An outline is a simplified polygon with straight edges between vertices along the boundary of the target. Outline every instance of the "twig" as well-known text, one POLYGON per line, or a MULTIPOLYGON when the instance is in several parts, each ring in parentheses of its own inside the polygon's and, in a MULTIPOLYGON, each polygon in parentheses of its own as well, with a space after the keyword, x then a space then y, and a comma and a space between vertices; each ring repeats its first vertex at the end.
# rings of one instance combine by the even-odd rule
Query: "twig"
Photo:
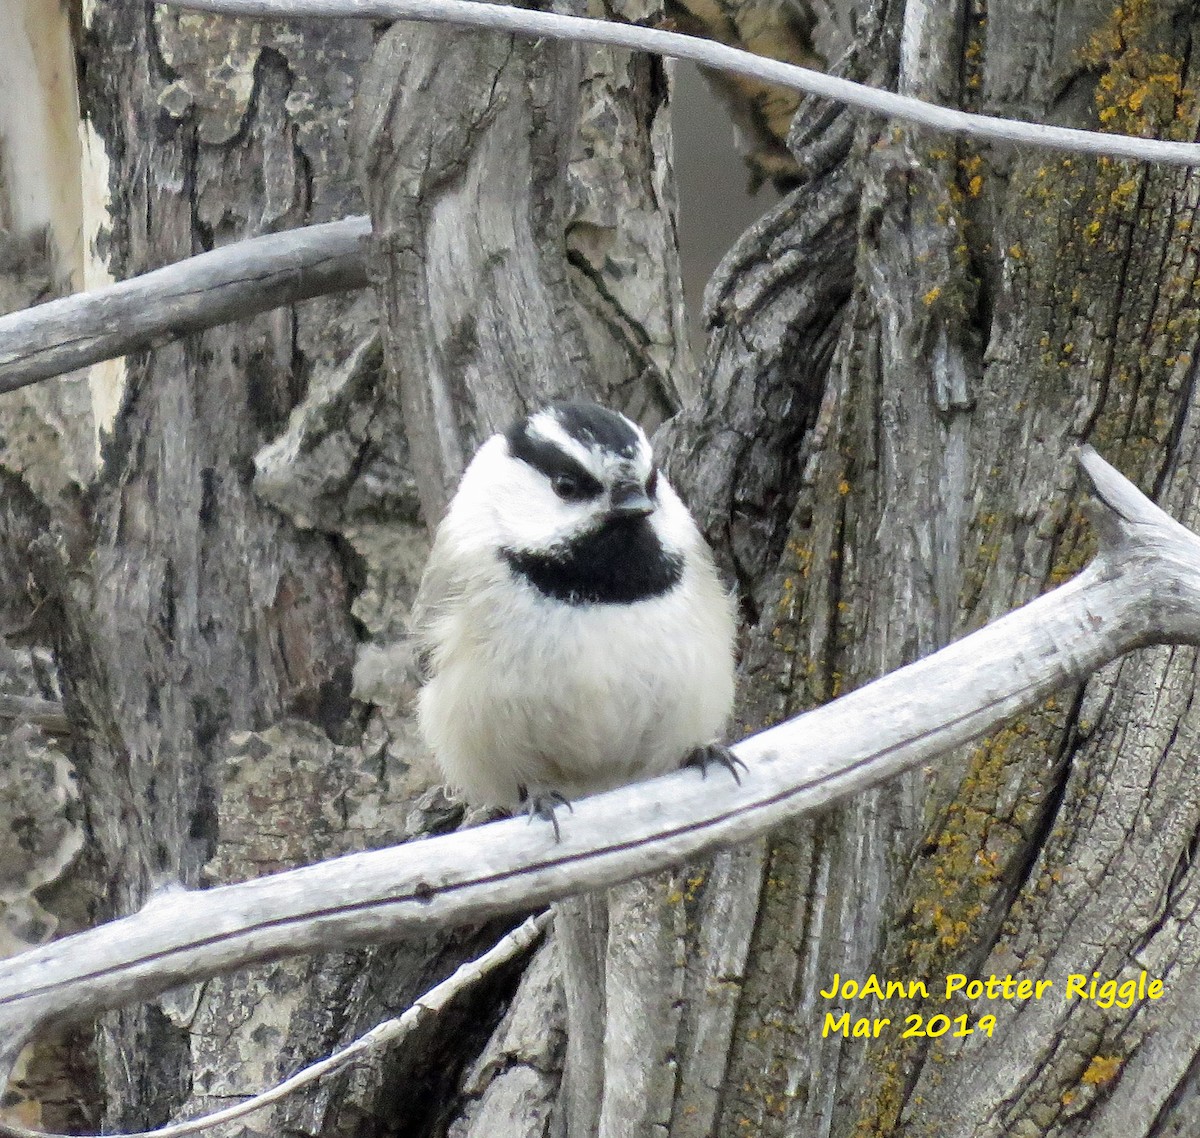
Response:
POLYGON ((0 719, 6 719, 23 721, 39 727, 50 734, 65 735, 70 733, 70 724, 61 703, 41 698, 10 695, 0 695, 0 719))
POLYGON ((1137 138, 1125 135, 1045 125, 957 110, 772 59, 693 36, 595 19, 539 12, 471 0, 159 0, 166 6, 261 19, 336 17, 452 23, 521 35, 621 47, 687 60, 938 130, 982 139, 1185 166, 1200 165, 1200 144, 1137 138))
POLYGON ((741 782, 683 771, 579 801, 558 842, 551 828, 514 819, 398 847, 357 854, 235 885, 194 892, 180 889, 160 895, 130 917, 41 946, 0 963, 0 1078, 27 1036, 45 1024, 76 1019, 255 962, 356 944, 376 943, 537 905, 570 894, 618 883, 763 834, 787 820, 821 809, 952 751, 1135 647, 1158 642, 1200 643, 1200 538, 1170 518, 1089 448, 1079 458, 1105 506, 1099 554, 1079 576, 954 644, 802 716, 748 738, 734 748, 749 768, 741 782))
MULTIPOLYGON (((325 1076, 338 1072, 356 1060, 401 1042, 414 1030, 425 1014, 437 1014, 465 989, 477 983, 489 973, 525 952, 542 936, 551 920, 551 913, 547 911, 528 918, 480 957, 464 963, 450 976, 421 997, 400 1016, 383 1022, 350 1044, 304 1069, 275 1086, 240 1103, 202 1116, 147 1131, 123 1133, 119 1138, 182 1138, 238 1119, 280 1100, 325 1076)), ((0 1134, 12 1138, 77 1138, 81 1137, 32 1129, 0 1120, 0 1134)), ((97 1134, 87 1138, 104 1138, 97 1134)))
POLYGON ((327 293, 364 287, 368 282, 364 241, 371 233, 369 218, 355 217, 251 239, 187 259, 107 287, 58 299, 0 318, 0 393, 139 349, 151 347, 212 326, 327 293))
MULTIPOLYGON (((353 218, 240 242, 106 288, 53 301, 0 318, 0 393, 226 322, 331 292, 363 287, 369 282, 362 243, 371 230, 367 218, 353 218)), ((660 30, 462 0, 162 0, 168 6, 259 18, 346 17, 456 23, 516 34, 609 45, 657 53, 748 76, 938 130, 991 140, 1180 165, 1200 165, 1200 145, 1036 124, 955 110, 771 59, 703 39, 660 30)))

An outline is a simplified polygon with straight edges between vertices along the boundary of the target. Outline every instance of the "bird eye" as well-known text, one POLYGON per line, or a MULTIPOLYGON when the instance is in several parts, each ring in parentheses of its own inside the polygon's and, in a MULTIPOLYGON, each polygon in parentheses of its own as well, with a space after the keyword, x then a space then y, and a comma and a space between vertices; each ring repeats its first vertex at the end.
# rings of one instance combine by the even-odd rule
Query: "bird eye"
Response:
POLYGON ((553 476, 551 483, 552 487, 557 495, 564 500, 580 500, 591 496, 588 488, 584 487, 580 480, 571 474, 560 473, 553 476))
POLYGON ((658 482, 658 468, 654 466, 646 482, 646 493, 648 497, 655 498, 658 482))

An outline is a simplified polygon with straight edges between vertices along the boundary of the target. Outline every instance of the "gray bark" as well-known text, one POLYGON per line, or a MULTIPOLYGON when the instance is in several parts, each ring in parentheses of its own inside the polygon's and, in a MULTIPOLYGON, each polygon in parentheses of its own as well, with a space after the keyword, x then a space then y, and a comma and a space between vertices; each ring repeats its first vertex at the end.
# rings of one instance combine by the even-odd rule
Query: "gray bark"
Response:
MULTIPOLYGON (((135 915, 44 949, 0 970, 0 1051, 13 1053, 15 1041, 36 1026, 86 1014, 251 963, 303 952, 389 939, 562 899, 556 927, 567 1008, 592 1007, 568 1049, 569 1060, 594 1032, 596 1066, 569 1067, 566 1098, 614 1129, 639 1109, 653 1110, 669 1055, 645 1070, 624 1060, 629 1054, 650 1055, 663 1037, 677 1035, 680 1000, 668 965, 679 957, 685 925, 658 920, 704 880, 645 877, 708 850, 763 836, 784 821, 811 814, 921 764, 931 774, 939 757, 1096 670, 1131 648, 1156 642, 1200 644, 1200 538, 1153 505, 1091 450, 1079 456, 1103 506, 1096 517, 1103 539, 1095 560, 1072 581, 939 651, 808 713, 742 740, 736 752, 746 765, 745 779, 710 785, 703 772, 684 771, 583 801, 571 813, 568 833, 518 819, 476 831, 344 858, 196 895, 177 890, 154 900, 135 915), (615 885, 606 896, 587 891, 615 885), (669 937, 662 945, 643 932, 669 937)), ((321 738, 293 731, 293 753, 321 738)))
MULTIPOLYGON (((985 149, 802 104, 790 141, 803 183, 736 247, 709 288, 706 362, 691 378, 682 346, 661 65, 552 45, 397 27, 378 43, 354 132, 377 239, 373 257, 383 314, 381 370, 367 303, 324 302, 135 359, 95 485, 96 456, 42 404, 8 412, 3 557, 5 621, 16 614, 30 661, 52 635, 91 840, 70 888, 54 895, 67 928, 134 907, 161 878, 222 879, 398 837, 419 774, 402 692, 348 688, 360 634, 382 645, 400 636, 424 541, 474 443, 511 414, 552 395, 587 393, 656 422, 683 402, 659 443, 745 600, 743 725, 772 723, 920 657, 1066 578, 1085 561, 1090 542, 1064 455, 1087 440, 1195 528, 1196 181, 1179 169, 985 149), (35 421, 46 448, 24 448, 14 424, 35 421), (318 826, 293 829, 298 788, 318 826), (47 533, 28 559, 18 534, 47 533)), ((267 1119, 266 1128, 363 1134, 404 1116, 415 1133, 566 1133, 1000 1135, 1189 1133, 1196 1125, 1194 838, 1200 815, 1188 768, 1195 731, 1194 651, 1159 648, 1129 656, 930 773, 918 772, 678 876, 635 886, 539 955, 512 1000, 492 989, 427 1046, 439 1118, 407 1112, 421 1073, 413 1056, 267 1119), (1115 972, 1142 967, 1168 977, 1168 999, 1122 1009, 1047 1000, 985 1007, 1000 1019, 992 1040, 820 1039, 820 990, 833 976, 1115 972), (566 952, 567 999, 550 966, 566 952)), ((167 16, 122 3, 97 9, 84 99, 113 158, 115 268, 129 274, 250 233, 353 212, 343 137, 348 97, 372 37, 355 24, 268 30, 265 49, 237 22, 167 16)), ((1024 2, 983 15, 963 5, 882 0, 861 10, 848 73, 951 104, 1067 125, 1195 137, 1191 7, 1024 2)), ((149 1121, 261 1081, 401 1003, 469 945, 437 943, 268 971, 110 1020, 100 1049, 110 1123, 149 1121)), ((20 274, 25 302, 52 287, 46 266, 20 274)), ((27 664, 15 696, 56 699, 27 664)), ((47 772, 65 769, 46 742, 28 741, 47 772)))
POLYGON ((355 137, 376 239, 375 277, 384 316, 384 351, 405 417, 425 517, 437 520, 467 459, 481 440, 525 410, 555 397, 591 395, 654 423, 674 404, 683 348, 681 292, 675 262, 667 164, 665 127, 660 121, 661 61, 617 59, 613 52, 587 52, 569 45, 530 44, 495 34, 397 24, 381 41, 362 86, 355 137))
MULTIPOLYGON (((257 317, 232 336, 224 329, 130 360, 124 399, 88 523, 94 554, 89 573, 67 587, 58 656, 65 676, 101 881, 97 916, 134 909, 164 883, 247 873, 395 836, 399 822, 358 834, 352 818, 364 806, 397 812, 383 779, 357 779, 348 688, 354 641, 345 567, 328 537, 303 531, 257 499, 248 478, 254 453, 278 433, 303 388, 367 332, 363 311, 335 302, 257 317), (293 795, 313 806, 344 794, 344 813, 323 825, 290 828, 261 807, 293 795), (351 747, 340 754, 330 735, 351 747)), ((187 21, 127 3, 96 10, 83 104, 109 150, 114 201, 111 262, 124 277, 242 237, 355 212, 353 195, 331 175, 341 159, 336 125, 351 94, 352 71, 370 47, 366 28, 302 29, 262 47, 249 30, 212 20, 187 21)), ((136 1129, 276 1076, 292 1055, 319 1054, 353 1025, 364 961, 311 961, 236 978, 104 1021, 98 1043, 109 1126, 136 1129)), ((278 1111, 313 1128, 326 1103, 319 1101, 278 1111)))
MULTIPOLYGON (((993 153, 866 122, 849 135, 842 116, 805 108, 792 138, 807 183, 728 260, 710 294, 711 345, 697 401, 669 429, 672 467, 743 586, 752 620, 743 717, 756 726, 833 695, 923 654, 1070 573, 1087 540, 1061 459, 1071 442, 1092 438, 1169 501, 1189 484, 1194 263, 1173 225, 1191 209, 1187 176, 1087 160, 993 153)), ((1175 652, 1174 681, 1164 654, 1138 656, 1090 684, 1082 700, 1066 694, 961 756, 947 776, 914 775, 815 821, 787 827, 739 866, 699 875, 694 911, 741 918, 702 926, 690 937, 687 975, 700 975, 711 953, 729 959, 732 993, 691 988, 676 1053, 698 1063, 679 1078, 670 1126, 678 1133, 1077 1133, 1095 1126, 1137 1135, 1187 1125, 1194 1050, 1163 1003, 1109 1016, 1089 1005, 1011 1005, 999 1013, 1018 1033, 1017 1061, 1004 1041, 924 1045, 820 1039, 817 991, 834 975, 895 974, 907 979, 1023 968, 1035 976, 1152 964, 1195 973, 1185 924, 1170 916, 1188 904, 1192 794, 1170 772, 1189 744, 1190 665, 1175 652), (1117 746, 1146 755, 1128 786, 1117 746), (1165 1036, 1155 1053, 1169 1078, 1147 1080, 1146 1049, 1165 1036), (1150 709, 1175 690, 1180 706, 1159 720, 1150 709), (1112 881, 1100 871, 1115 858, 1125 866, 1112 881), (1135 823, 1156 800, 1165 814, 1135 823)), ((1180 11, 1019 8, 987 26, 959 7, 881 4, 863 19, 851 70, 941 101, 1059 123, 1190 134, 1188 15, 1180 11)))
MULTIPOLYGON (((824 392, 825 413, 747 663, 752 683, 747 715, 768 720, 921 655, 1071 572, 1087 543, 1060 460, 1070 442, 1090 438, 1169 502, 1187 491, 1192 397, 1193 260, 1170 226, 1194 193, 1195 181, 1160 170, 972 149, 902 131, 861 130, 871 149, 851 152, 862 184, 851 303, 824 392), (1157 264, 1180 265, 1163 288, 1157 264)), ((902 1134, 1186 1133, 1193 1048, 1164 1001, 1121 1012, 1055 1000, 978 1008, 1000 1015, 994 1039, 859 1042, 819 1038, 824 1003, 813 996, 835 974, 935 978, 951 973, 1047 976, 1170 966, 1191 976, 1197 963, 1171 914, 1188 909, 1190 831, 1188 789, 1169 775, 1191 729, 1163 702, 1192 689, 1172 677, 1179 653, 1140 653, 963 754, 956 774, 907 777, 816 824, 787 828, 768 846, 764 876, 773 883, 758 910, 718 1133, 902 1134), (1159 1075, 1138 1043, 1154 1037, 1159 1075)), ((1061 123, 1191 135, 1193 110, 1171 98, 1172 83, 1190 84, 1189 19, 1180 9, 1105 13, 1089 6, 1022 5, 981 25, 963 9, 938 4, 883 6, 875 59, 896 61, 898 88, 951 103, 1061 123), (1141 86, 1149 58, 1163 64, 1157 85, 1141 86)), ((892 1001, 873 1015, 941 1010, 892 1001)), ((1173 1000, 1183 1009, 1190 982, 1183 979, 1173 1000)))
MULTIPOLYGON (((405 837, 413 798, 425 785, 410 768, 414 753, 406 721, 367 713, 349 694, 359 621, 370 630, 390 626, 416 583, 425 544, 401 430, 381 401, 373 298, 340 298, 254 315, 280 299, 261 278, 237 313, 252 318, 125 361, 111 425, 85 416, 50 415, 42 387, 5 397, 4 619, 28 641, 53 645, 69 731, 65 742, 76 776, 88 843, 60 877, 37 891, 50 916, 10 908, 10 926, 40 938, 131 911, 174 882, 195 885, 239 878, 405 837), (24 424, 37 412, 40 433, 27 444, 24 424)), ((88 64, 80 101, 111 163, 112 229, 102 235, 113 274, 126 278, 250 237, 363 212, 348 167, 346 124, 359 68, 373 46, 370 27, 261 27, 116 3, 97 6, 80 48, 88 64)), ((377 950, 278 964, 181 992, 103 1019, 94 1049, 78 1036, 68 1041, 66 1061, 39 1045, 22 1059, 18 1095, 77 1106, 101 1099, 108 1126, 139 1128, 258 1089, 398 1009, 497 931, 484 928, 377 950)), ((401 1067, 364 1069, 349 1081, 256 1117, 255 1125, 314 1133, 364 1133, 397 1108, 419 1118, 435 1099, 421 1090, 454 1079, 463 1062, 447 1062, 434 1031, 401 1067)), ((459 1012, 443 1028, 463 1039, 488 1033, 490 1010, 471 1028, 459 1012)))
MULTIPOLYGON (((798 161, 810 180, 727 261, 709 294, 710 346, 699 399, 672 423, 668 437, 672 466, 739 579, 756 627, 747 660, 746 720, 760 724, 922 655, 1035 587, 1076 541, 1061 463, 1067 440, 1087 436, 1087 417, 1062 416, 1062 404, 1019 375, 1030 359, 1004 360, 1007 344, 1038 342, 1045 304, 995 303, 1003 269, 1024 256, 997 233, 987 253, 988 195, 1006 189, 967 149, 887 131, 867 123, 852 137, 844 116, 806 109, 792 135, 798 161), (998 527, 995 554, 979 529, 998 527), (971 549, 986 548, 982 574, 971 549), (1025 505, 1008 506, 1015 485, 1025 505)), ((816 1041, 815 989, 836 971, 855 976, 886 965, 896 943, 909 945, 896 967, 930 972, 976 964, 1045 836, 1059 799, 1041 785, 1048 757, 1052 778, 1065 778, 1072 715, 1053 703, 1015 733, 1029 783, 1014 798, 985 785, 983 806, 1001 812, 994 829, 955 801, 973 790, 972 766, 990 770, 1007 735, 960 760, 966 773, 928 786, 920 777, 781 834, 728 881, 728 863, 696 892, 699 910, 725 914, 750 891, 739 922, 709 927, 692 945, 729 957, 735 996, 691 989, 677 1054, 706 1057, 679 1081, 671 1126, 679 1133, 843 1133, 860 1118, 893 1129, 914 1075, 887 1057, 864 1069, 860 1044, 816 1041), (910 875, 928 817, 958 810, 971 822, 965 835, 937 821, 922 874, 910 875), (950 896, 917 896, 918 881, 945 882, 950 896), (866 1086, 852 1102, 844 1088, 866 1086)), ((880 82, 897 73, 903 90, 974 106, 976 90, 1006 81, 1014 49, 998 34, 980 60, 980 27, 932 7, 900 40, 901 8, 882 8, 864 26, 851 70, 880 82)), ((1048 117, 1058 86, 1037 102, 989 96, 988 110, 1048 117)), ((1081 51, 1086 38, 1067 20, 1057 51, 1081 51)), ((1087 104, 1059 120, 1091 126, 1087 104)), ((916 1126, 938 1117, 911 1100, 916 1126)), ((639 934, 652 944, 662 926, 653 922, 639 934)), ((651 1049, 626 1064, 651 1064, 651 1049)))
MULTIPOLYGON (((410 441, 424 517, 438 519, 467 457, 487 434, 549 398, 589 396, 626 411, 653 427, 687 390, 681 283, 676 253, 663 64, 658 59, 400 24, 382 39, 363 86, 355 137, 376 237, 376 281, 382 308, 385 354, 410 441)), ((613 921, 602 898, 557 909, 557 948, 568 995, 566 1074, 552 1128, 569 1135, 627 1132, 639 1111, 668 1112, 670 1095, 646 1096, 641 1068, 624 1062, 635 1039, 672 1083, 665 1057, 672 1035, 657 1020, 679 1014, 661 1003, 677 968, 668 938, 623 939, 625 924, 613 921), (621 971, 622 947, 632 942, 652 965, 621 971), (624 1017, 609 994, 619 989, 627 999, 624 1017)), ((466 1132, 479 1135, 514 1088, 504 1079, 486 1087, 466 1132)), ((524 1126, 551 1115, 552 1099, 523 1089, 524 1126)), ((622 19, 651 19, 660 11, 656 4, 613 5, 622 19)))
MULTIPOLYGON (((350 700, 356 626, 385 642, 400 632, 425 548, 420 492, 435 484, 410 454, 372 334, 373 306, 339 299, 251 320, 130 361, 102 470, 84 508, 55 521, 63 536, 17 558, 13 580, 32 571, 51 620, 74 756, 93 836, 79 880, 100 900, 80 921, 128 912, 165 883, 228 880, 447 824, 438 806, 405 821, 413 793, 424 785, 402 691, 372 691, 380 705, 370 710, 350 700)), ((136 4, 98 8, 84 47, 90 57, 82 103, 109 151, 114 205, 109 267, 123 277, 247 236, 352 213, 361 207, 345 174, 347 105, 373 38, 365 25, 268 27, 158 12, 149 26, 136 4)), ((614 376, 606 396, 654 425, 673 406, 685 378, 681 294, 675 260, 662 68, 659 61, 558 49, 551 55, 512 47, 510 115, 527 121, 539 192, 526 221, 542 240, 571 221, 543 269, 566 355, 532 375, 561 392, 589 390, 572 370, 588 359, 614 376), (527 99, 517 62, 533 60, 527 99), (583 70, 558 66, 576 54, 583 70)), ((99 1067, 108 1124, 132 1127, 199 1110, 266 1083, 403 1004, 479 942, 471 931, 390 951, 269 967, 111 1017, 100 1032, 99 1067)), ((443 1113, 464 1060, 495 1022, 506 979, 438 1026, 407 1057, 254 1120, 257 1128, 359 1133, 399 1114, 420 1130, 443 1113)), ((517 293, 501 289, 495 330, 519 351, 503 323, 522 311, 517 293)), ((497 416, 519 405, 497 385, 497 416)), ((493 1082, 480 1087, 479 1110, 490 1112, 493 1082)), ((557 1088, 558 1069, 548 1067, 544 1085, 557 1088)))

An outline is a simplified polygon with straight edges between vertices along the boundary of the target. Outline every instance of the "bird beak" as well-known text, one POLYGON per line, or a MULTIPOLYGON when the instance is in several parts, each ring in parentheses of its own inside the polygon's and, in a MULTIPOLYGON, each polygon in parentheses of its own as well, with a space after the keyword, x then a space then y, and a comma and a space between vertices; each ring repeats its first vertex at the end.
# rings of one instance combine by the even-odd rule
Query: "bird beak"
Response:
POLYGON ((621 518, 646 517, 654 511, 655 503, 647 496, 643 487, 636 482, 621 482, 614 486, 611 493, 608 517, 621 518))

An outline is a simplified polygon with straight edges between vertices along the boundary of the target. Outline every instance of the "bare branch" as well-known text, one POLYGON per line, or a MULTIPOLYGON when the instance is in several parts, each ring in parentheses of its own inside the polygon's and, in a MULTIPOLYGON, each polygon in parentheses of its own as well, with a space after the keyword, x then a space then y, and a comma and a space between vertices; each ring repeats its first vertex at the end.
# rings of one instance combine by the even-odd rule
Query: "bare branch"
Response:
POLYGON ((0 720, 16 720, 33 724, 50 734, 65 735, 70 733, 70 724, 60 702, 40 698, 10 695, 0 695, 0 720))
POLYGON ((1038 124, 957 110, 764 57, 693 36, 601 20, 539 12, 471 0, 159 0, 166 6, 263 19, 335 17, 453 23, 520 35, 615 46, 661 54, 764 81, 940 131, 988 140, 1178 165, 1200 165, 1200 144, 1137 138, 1124 135, 1038 124))
MULTIPOLYGON (((331 292, 363 287, 369 283, 362 241, 371 233, 367 218, 350 219, 257 238, 179 262, 110 287, 53 301, 0 318, 0 393, 226 322, 331 292)), ((464 0, 164 0, 170 6, 257 18, 346 17, 456 23, 516 34, 618 46, 689 60, 942 131, 997 141, 1182 165, 1200 165, 1200 144, 1165 141, 1022 122, 947 108, 679 33, 464 0)))
MULTIPOLYGON (((297 1092, 306 1086, 386 1047, 394 1047, 411 1034, 425 1014, 437 1014, 463 991, 506 963, 527 951, 544 933, 551 920, 551 913, 546 911, 529 918, 507 934, 482 956, 466 962, 419 999, 400 1016, 384 1021, 356 1040, 324 1059, 312 1064, 270 1089, 232 1106, 195 1118, 147 1131, 124 1133, 120 1138, 183 1138, 241 1118, 297 1092)), ((58 1134, 32 1129, 0 1120, 0 1134, 13 1138, 79 1138, 83 1136, 58 1134)))
POLYGON ((624 881, 764 833, 787 820, 842 800, 970 741, 1132 648, 1158 642, 1200 643, 1200 538, 1167 516, 1089 448, 1079 457, 1105 507, 1099 555, 1078 577, 954 644, 824 706, 748 738, 735 749, 750 768, 740 782, 687 770, 580 801, 556 840, 551 826, 510 820, 439 838, 342 858, 232 886, 195 893, 178 889, 161 894, 135 915, 55 942, 0 963, 0 1057, 14 1057, 23 1041, 41 1025, 82 1017, 247 964, 307 952, 404 938, 418 932, 539 905, 563 896, 624 881))
POLYGON ((202 254, 108 287, 55 300, 0 318, 0 393, 139 349, 152 347, 196 331, 331 292, 364 287, 368 283, 365 242, 372 228, 366 217, 353 218, 255 238, 202 254))

